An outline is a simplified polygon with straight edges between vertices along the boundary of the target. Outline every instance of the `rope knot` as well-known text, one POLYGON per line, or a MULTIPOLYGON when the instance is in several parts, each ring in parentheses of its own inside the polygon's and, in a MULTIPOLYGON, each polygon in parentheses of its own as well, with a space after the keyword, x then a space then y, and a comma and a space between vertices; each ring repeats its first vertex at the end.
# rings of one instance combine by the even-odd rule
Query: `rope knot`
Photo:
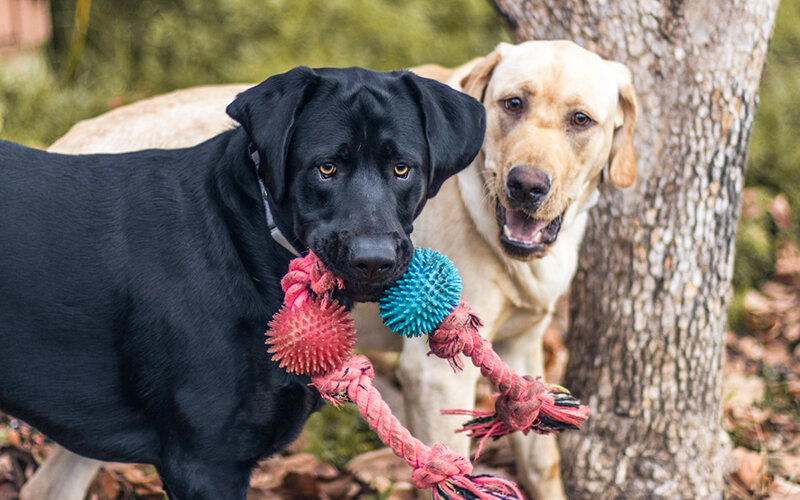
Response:
POLYGON ((454 370, 460 370, 464 367, 458 354, 473 352, 477 330, 483 325, 480 320, 466 303, 461 301, 429 336, 429 344, 430 350, 428 354, 433 354, 448 361, 454 370))
POLYGON ((286 275, 281 279, 281 285, 284 292, 284 303, 290 311, 302 305, 309 300, 309 291, 320 297, 333 291, 344 287, 343 281, 328 270, 315 254, 310 250, 305 257, 293 259, 289 264, 289 268, 286 275))
POLYGON ((545 387, 540 378, 536 378, 526 375, 515 380, 510 390, 500 395, 495 402, 495 409, 498 418, 514 431, 522 431, 525 435, 538 417, 542 402, 539 396, 545 391, 545 387))
POLYGON ((435 486, 452 476, 469 474, 472 470, 472 465, 467 458, 461 455, 454 453, 442 444, 437 444, 432 447, 429 456, 426 461, 415 468, 412 474, 412 478, 415 484, 420 488, 430 488, 435 486))
POLYGON ((323 263, 309 250, 309 255, 313 256, 314 264, 309 273, 310 287, 313 292, 319 296, 329 293, 335 290, 344 288, 344 282, 325 267, 323 263))
POLYGON ((364 378, 368 378, 371 381, 374 377, 374 370, 368 358, 362 355, 353 355, 345 360, 339 367, 327 373, 317 376, 311 378, 313 387, 314 385, 325 400, 335 405, 345 402, 350 401, 348 394, 348 389, 353 383, 357 383, 364 378))

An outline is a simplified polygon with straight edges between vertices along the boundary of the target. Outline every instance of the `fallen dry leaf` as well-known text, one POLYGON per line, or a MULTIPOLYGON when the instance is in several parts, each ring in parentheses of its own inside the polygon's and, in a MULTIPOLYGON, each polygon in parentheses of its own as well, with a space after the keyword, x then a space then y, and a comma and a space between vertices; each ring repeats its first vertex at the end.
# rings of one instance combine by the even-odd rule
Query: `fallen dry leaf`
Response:
POLYGON ((321 461, 313 455, 309 453, 298 453, 298 454, 282 457, 280 461, 282 466, 290 473, 309 474, 317 468, 321 463, 321 461))
POLYGON ((741 200, 742 205, 741 210, 741 217, 751 219, 757 218, 764 212, 759 202, 759 198, 758 191, 752 188, 746 188, 742 191, 741 200))
POLYGON ((148 465, 119 463, 104 463, 101 473, 96 476, 91 489, 102 500, 112 500, 118 498, 118 494, 113 492, 111 479, 117 484, 116 491, 131 491, 142 498, 160 498, 163 494, 162 483, 154 467, 148 465))
POLYGON ((309 473, 288 472, 279 490, 290 492, 293 498, 302 499, 319 499, 321 498, 319 485, 309 473))
POLYGON ((2 454, 0 457, 0 481, 4 478, 9 477, 13 473, 14 469, 10 454, 2 454))
POLYGON ((767 462, 767 469, 769 473, 781 476, 786 476, 791 477, 800 475, 800 455, 775 454, 768 456, 767 462))
POLYGON ((789 395, 797 401, 800 401, 800 380, 787 380, 786 388, 789 395))
POLYGON ((792 284, 796 287, 800 286, 800 250, 791 242, 787 242, 779 248, 776 254, 775 276, 782 282, 792 284))
POLYGON ((762 358, 765 364, 775 366, 784 366, 789 364, 790 360, 790 355, 785 342, 781 339, 768 342, 764 347, 763 355, 762 358))
POLYGON ((345 499, 354 498, 361 488, 350 475, 346 475, 327 481, 321 481, 318 483, 321 494, 329 498, 336 499, 345 499))
POLYGON ((763 380, 754 376, 749 376, 739 373, 731 373, 724 378, 723 385, 723 398, 725 410, 744 410, 763 400, 765 392, 765 385, 763 380))
POLYGON ((760 478, 763 464, 763 459, 759 453, 739 447, 733 450, 733 456, 735 467, 734 477, 738 479, 747 489, 752 490, 755 488, 757 480, 760 478))
POLYGON ((13 483, 8 483, 0 482, 0 500, 16 500, 18 497, 18 489, 13 483))
POLYGON ((277 465, 273 466, 272 463, 273 459, 269 459, 269 460, 261 462, 257 468, 252 471, 250 481, 251 489, 256 488, 265 490, 269 490, 278 487, 281 483, 286 473, 286 469, 277 465))
POLYGON ((756 290, 749 290, 745 296, 744 305, 747 311, 755 315, 765 315, 771 313, 773 304, 766 295, 756 290))
POLYGON ((120 490, 120 483, 114 475, 107 471, 101 470, 96 476, 91 487, 92 491, 100 497, 98 498, 116 498, 120 490))
POLYGON ((741 337, 737 345, 738 350, 746 357, 752 360, 760 361, 763 356, 763 346, 751 337, 741 337))
MULTIPOLYGON (((798 318, 787 326, 783 331, 783 335, 786 340, 793 343, 800 340, 800 318, 798 318)), ((800 309, 796 312, 800 313, 800 309)))
POLYGON ((779 477, 776 477, 768 489, 769 500, 800 500, 800 485, 790 482, 779 477))
POLYGON ((788 231, 792 229, 792 219, 791 208, 785 195, 779 194, 768 203, 768 209, 777 227, 783 231, 788 231))
POLYGON ((251 486, 248 490, 246 496, 246 500, 284 500, 281 496, 274 492, 266 490, 262 490, 251 486))
POLYGON ((251 474, 251 487, 267 490, 279 487, 289 473, 305 473, 309 474, 317 467, 322 464, 315 456, 308 453, 298 453, 282 457, 273 457, 263 461, 259 465, 251 474))
POLYGON ((411 470, 404 460, 394 454, 390 448, 381 448, 355 457, 346 465, 346 469, 352 473, 360 481, 370 486, 380 492, 388 490, 394 482, 409 481, 411 470))
POLYGON ((19 431, 16 429, 7 429, 5 435, 6 444, 18 449, 23 449, 19 431))
MULTIPOLYGON (((388 493, 385 500, 416 500, 420 497, 419 490, 414 487, 412 483, 408 482, 399 482, 394 484, 392 488, 388 493)), ((381 492, 381 496, 387 492, 381 492)), ((422 494, 422 498, 424 498, 426 494, 422 494)))

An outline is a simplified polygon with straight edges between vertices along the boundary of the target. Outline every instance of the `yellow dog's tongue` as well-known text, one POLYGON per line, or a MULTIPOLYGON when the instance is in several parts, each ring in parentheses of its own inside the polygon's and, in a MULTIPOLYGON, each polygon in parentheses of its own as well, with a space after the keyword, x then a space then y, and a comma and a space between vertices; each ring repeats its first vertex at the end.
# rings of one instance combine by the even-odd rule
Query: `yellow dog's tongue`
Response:
POLYGON ((520 243, 529 245, 542 242, 542 234, 543 230, 551 221, 533 219, 527 215, 524 211, 518 210, 507 210, 505 216, 505 224, 503 228, 504 235, 509 239, 520 243))

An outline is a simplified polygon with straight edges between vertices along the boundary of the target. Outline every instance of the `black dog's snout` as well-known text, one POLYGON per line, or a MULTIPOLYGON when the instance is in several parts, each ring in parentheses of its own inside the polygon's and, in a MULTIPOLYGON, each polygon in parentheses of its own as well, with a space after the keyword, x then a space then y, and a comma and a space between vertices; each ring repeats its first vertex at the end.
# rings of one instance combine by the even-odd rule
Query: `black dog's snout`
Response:
POLYGON ((519 206, 519 208, 526 208, 533 211, 546 199, 550 192, 551 187, 551 183, 549 175, 538 168, 522 166, 515 166, 508 172, 506 183, 506 189, 509 202, 519 206))
POLYGON ((392 272, 396 264, 398 256, 394 239, 388 237, 374 236, 361 236, 353 239, 350 246, 350 258, 349 263, 355 276, 369 280, 380 280, 392 272))

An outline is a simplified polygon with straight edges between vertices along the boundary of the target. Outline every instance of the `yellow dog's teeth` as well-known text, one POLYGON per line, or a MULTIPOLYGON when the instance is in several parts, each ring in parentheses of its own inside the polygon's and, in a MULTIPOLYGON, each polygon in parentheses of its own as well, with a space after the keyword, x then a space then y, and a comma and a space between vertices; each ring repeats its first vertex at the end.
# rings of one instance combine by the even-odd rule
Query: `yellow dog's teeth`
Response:
MULTIPOLYGON (((539 230, 533 237, 530 241, 520 241, 520 242, 525 244, 540 243, 542 239, 542 230, 539 230)), ((514 241, 518 241, 512 237, 511 231, 507 224, 503 226, 503 232, 505 236, 509 239, 514 241)))

